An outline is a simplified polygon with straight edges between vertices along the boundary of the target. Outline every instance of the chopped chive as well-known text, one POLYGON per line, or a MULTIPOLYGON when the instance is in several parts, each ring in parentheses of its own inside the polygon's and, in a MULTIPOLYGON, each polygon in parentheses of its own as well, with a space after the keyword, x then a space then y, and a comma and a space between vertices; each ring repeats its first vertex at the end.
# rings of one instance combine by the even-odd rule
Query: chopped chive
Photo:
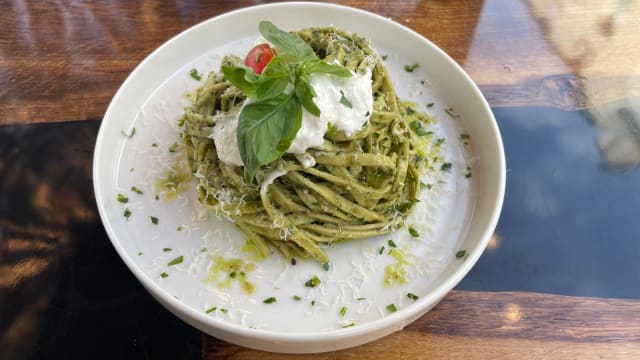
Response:
POLYGON ((222 308, 219 310, 225 314, 227 314, 228 310, 226 308, 222 308))
POLYGON ((217 307, 218 306, 213 306, 215 307, 212 307, 206 310, 205 313, 208 314, 212 312, 216 311, 217 307))
POLYGON ((132 186, 131 188, 131 192, 132 191, 140 195, 145 194, 141 190, 134 186, 132 186))
POLYGON ((182 263, 183 261, 183 256, 180 256, 170 261, 167 265, 170 266, 176 265, 182 263))
POLYGON ((277 301, 275 297, 270 297, 268 298, 262 301, 264 302, 262 303, 269 304, 273 303, 277 301))
POLYGON ((158 144, 156 143, 152 143, 152 145, 150 146, 154 147, 158 147, 158 144))
POLYGON ((419 299, 420 298, 416 295, 412 293, 407 293, 407 297, 412 300, 414 300, 414 301, 419 299))
POLYGON ((466 250, 461 250, 457 252, 456 253, 456 258, 461 258, 465 256, 466 254, 466 250))
POLYGON ((295 258, 291 258, 290 263, 295 266, 297 264, 297 260, 295 258))
POLYGON ((311 303, 312 306, 315 306, 316 302, 315 300, 312 300, 311 303))
POLYGON ((150 219, 153 224, 156 225, 158 224, 159 220, 158 218, 154 216, 150 216, 150 219))
POLYGON ((305 282, 305 286, 308 287, 315 287, 321 283, 320 279, 316 276, 313 276, 312 278, 305 282))
POLYGON ((467 172, 469 173, 465 174, 465 178, 471 178, 472 177, 472 173, 471 172, 467 172))
POLYGON ((406 203, 394 205, 394 210, 401 213, 405 213, 409 208, 412 204, 411 202, 406 202, 406 203))
POLYGON ((379 138, 380 137, 380 133, 378 132, 374 132, 373 135, 375 138, 379 138))
POLYGON ((441 170, 444 171, 450 171, 452 167, 452 164, 447 162, 448 163, 443 163, 441 167, 441 170))
POLYGON ((427 104, 426 107, 429 108, 433 107, 435 105, 433 104, 435 103, 431 102, 427 104))
POLYGON ((185 120, 186 119, 182 118, 178 121, 178 126, 180 127, 184 126, 185 120))
POLYGON ((328 271, 329 269, 329 263, 324 263, 322 266, 325 271, 328 271))
POLYGON ((463 140, 468 140, 470 139, 470 135, 465 133, 463 133, 459 135, 460 139, 463 140))
POLYGON ((303 299, 299 296, 297 295, 294 295, 293 298, 295 301, 299 301, 303 299))
POLYGON ((177 150, 178 146, 177 142, 174 142, 169 148, 169 152, 173 153, 177 150))
POLYGON ((386 306, 386 308, 388 311, 392 313, 397 311, 397 309, 395 305, 396 304, 390 304, 386 306))
POLYGON ((169 252, 172 251, 172 248, 163 248, 164 253, 165 252, 169 252))
POLYGON ((117 197, 117 201, 121 203, 128 203, 129 199, 125 196, 121 194, 118 194, 117 197))
POLYGON ((445 112, 450 116, 454 118, 458 118, 460 116, 458 115, 453 112, 455 110, 452 108, 448 108, 444 110, 446 111, 445 112))
POLYGON ((414 109, 410 107, 406 107, 406 109, 405 110, 407 115, 411 115, 415 113, 415 110, 414 109))
POLYGON ((408 230, 409 234, 413 237, 419 237, 419 232, 414 228, 411 226, 409 226, 408 230))
POLYGON ((144 254, 142 252, 138 252, 138 256, 140 256, 144 254))
POLYGON ((411 129, 418 135, 421 136, 425 136, 431 134, 431 132, 427 131, 424 127, 421 121, 417 120, 414 120, 409 124, 411 129))
POLYGON ((365 113, 365 117, 369 117, 370 115, 370 111, 368 111, 365 113))
POLYGON ((126 209, 125 209, 123 214, 126 219, 129 220, 130 217, 132 213, 131 212, 127 207, 126 209))
POLYGON ((177 231, 182 231, 183 230, 183 226, 181 225, 180 224, 177 228, 177 231))
POLYGON ((202 77, 195 68, 192 68, 190 72, 190 76, 196 80, 200 81, 202 77))
POLYGON ((351 323, 347 324, 341 327, 346 328, 347 328, 355 326, 355 323, 351 323))
POLYGON ((432 184, 426 184, 422 182, 420 184, 421 189, 424 188, 428 189, 428 190, 432 188, 432 184))
POLYGON ((235 278, 236 276, 236 272, 231 272, 229 275, 230 278, 235 278))
POLYGON ((156 201, 159 200, 160 196, 159 198, 159 195, 156 195, 155 198, 156 201))
POLYGON ((203 248, 199 251, 202 252, 206 252, 206 248, 203 248))
POLYGON ((406 65, 404 66, 404 70, 407 72, 412 72, 417 68, 420 66, 416 63, 417 64, 410 65, 406 65))
POLYGON ((382 254, 385 249, 385 247, 386 246, 382 245, 378 252, 380 254, 382 254))
POLYGON ((352 104, 345 96, 342 89, 340 92, 341 96, 339 102, 343 105, 349 108, 352 108, 352 104))
POLYGON ((123 135, 129 138, 131 138, 136 134, 136 130, 135 127, 133 128, 132 129, 129 134, 126 133, 122 131, 121 132, 123 135))
POLYGON ((339 311, 341 317, 343 317, 346 313, 347 309, 346 306, 344 306, 340 309, 340 313, 339 311))
POLYGON ((437 140, 435 146, 439 146, 443 144, 445 142, 445 138, 440 138, 438 139, 437 140))
POLYGON ((357 301, 366 300, 366 297, 361 297, 356 299, 357 301))
POLYGON ((384 54, 386 55, 382 55, 382 57, 381 57, 383 61, 386 61, 388 57, 388 55, 384 54))
POLYGON ((388 240, 388 245, 393 248, 397 247, 396 243, 391 239, 388 240))
POLYGON ((165 278, 169 276, 168 275, 166 272, 164 272, 160 274, 161 278, 165 278))

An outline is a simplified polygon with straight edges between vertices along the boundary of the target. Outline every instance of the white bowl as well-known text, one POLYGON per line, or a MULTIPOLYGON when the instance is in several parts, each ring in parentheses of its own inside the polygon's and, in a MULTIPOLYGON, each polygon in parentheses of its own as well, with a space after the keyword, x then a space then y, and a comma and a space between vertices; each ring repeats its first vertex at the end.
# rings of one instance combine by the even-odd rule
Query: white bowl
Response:
MULTIPOLYGON (((400 330, 436 305, 469 271, 483 252, 496 226, 502 205, 505 183, 505 159, 499 131, 488 104, 467 74, 443 51, 417 33, 388 19, 364 11, 342 6, 313 3, 279 3, 240 9, 208 20, 181 33, 153 52, 133 71, 113 98, 100 128, 94 155, 94 189, 101 218, 115 249, 132 272, 149 292, 172 313, 203 332, 238 345, 275 352, 305 353, 337 350, 362 344, 400 330), (272 283, 246 299, 233 290, 223 291, 203 282, 207 258, 196 250, 205 245, 208 254, 226 251, 225 246, 235 246, 239 236, 229 224, 215 220, 197 221, 192 233, 204 232, 203 239, 175 232, 175 225, 187 223, 190 213, 197 214, 198 205, 188 193, 181 207, 153 200, 149 194, 155 168, 164 166, 156 150, 150 150, 149 143, 170 141, 180 130, 171 122, 179 116, 184 101, 165 101, 161 99, 182 99, 183 92, 195 89, 199 84, 185 76, 193 66, 205 71, 219 60, 220 51, 244 51, 249 40, 258 36, 257 23, 268 19, 284 30, 333 25, 369 38, 374 48, 389 55, 388 66, 400 96, 425 104, 435 99, 437 105, 425 110, 440 118, 439 131, 450 141, 447 153, 456 167, 449 184, 440 185, 439 197, 443 199, 434 219, 412 218, 417 223, 432 222, 434 230, 426 230, 421 250, 435 255, 412 275, 412 285, 419 289, 417 302, 402 297, 411 286, 393 292, 380 286, 346 290, 351 298, 340 297, 337 282, 341 281, 349 261, 363 253, 370 259, 384 239, 356 241, 328 249, 336 270, 324 275, 326 290, 306 293, 305 300, 317 298, 327 305, 312 311, 300 308, 289 300, 291 293, 302 292, 297 282, 317 270, 314 264, 299 264, 293 271, 277 254, 260 264, 262 278, 272 283), (357 326, 342 328, 336 319, 327 322, 341 305, 337 298, 349 303, 357 326), (131 201, 126 204, 116 202, 116 194, 125 193, 130 185, 147 184, 145 196, 127 193, 131 201), (203 309, 224 301, 229 304, 253 310, 230 309, 228 313, 207 314, 203 309), (211 243, 203 224, 230 236, 228 240, 211 243), (268 308, 260 300, 271 292, 279 294, 278 303, 268 308), (179 253, 185 256, 185 264, 168 268, 165 262, 179 253), (358 292, 370 294, 367 306, 352 301, 358 292), (458 131, 472 135, 469 146, 456 141, 458 131), (410 74, 402 71, 402 64, 420 63, 420 68, 410 74), (401 305, 396 313, 385 313, 384 308, 391 300, 401 305), (160 225, 149 224, 149 215, 159 215, 160 225), (465 181, 465 163, 471 166, 473 176, 465 181), (449 117, 444 111, 453 106, 458 118, 449 117), (123 219, 124 208, 133 209, 131 219, 123 219), (137 128, 137 134, 130 139, 121 134, 137 128), (454 254, 460 249, 466 249, 466 256, 459 260, 454 254), (166 270, 171 277, 164 279, 157 275, 166 270), (162 253, 162 247, 172 247, 172 252, 162 253)), ((400 233, 396 241, 415 246, 400 233)), ((374 263, 374 272, 383 269, 374 263)))

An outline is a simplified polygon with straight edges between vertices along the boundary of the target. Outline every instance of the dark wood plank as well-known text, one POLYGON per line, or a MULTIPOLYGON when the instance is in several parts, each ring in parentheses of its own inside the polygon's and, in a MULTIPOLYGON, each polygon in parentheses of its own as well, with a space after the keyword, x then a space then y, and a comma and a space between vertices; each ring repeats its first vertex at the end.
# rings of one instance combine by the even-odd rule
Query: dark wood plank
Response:
POLYGON ((515 292, 501 292, 495 293, 460 291, 453 291, 434 309, 403 330, 371 343, 347 350, 302 356, 261 352, 233 345, 205 335, 203 342, 205 359, 286 359, 290 358, 327 359, 386 359, 390 358, 413 359, 418 358, 441 359, 571 359, 595 359, 599 358, 616 359, 627 359, 640 357, 640 301, 632 300, 602 299, 515 292))

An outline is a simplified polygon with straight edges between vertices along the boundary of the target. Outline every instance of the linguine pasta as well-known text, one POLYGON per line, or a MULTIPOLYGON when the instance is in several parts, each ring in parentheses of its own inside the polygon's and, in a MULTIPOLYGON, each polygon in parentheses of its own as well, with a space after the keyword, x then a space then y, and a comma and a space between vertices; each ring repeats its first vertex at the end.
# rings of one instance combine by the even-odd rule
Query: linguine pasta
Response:
MULTIPOLYGON (((211 130, 222 116, 239 112, 247 97, 218 72, 212 72, 185 111, 183 139, 190 167, 198 182, 199 201, 218 215, 228 217, 242 231, 263 257, 269 255, 269 246, 276 248, 286 257, 310 257, 322 263, 330 261, 322 247, 337 241, 369 237, 391 232, 402 226, 415 204, 420 187, 419 168, 422 163, 416 153, 416 135, 410 130, 409 121, 410 116, 397 97, 388 74, 380 58, 362 37, 329 27, 305 29, 296 33, 311 46, 319 58, 329 63, 338 63, 360 74, 371 68, 374 100, 373 113, 364 128, 348 137, 343 133, 331 128, 326 132, 322 147, 308 149, 306 153, 316 161, 311 167, 292 154, 287 154, 262 169, 256 176, 256 182, 249 183, 244 180, 242 167, 228 164, 219 159, 216 147, 211 137, 211 130)), ((241 60, 234 56, 226 56, 222 65, 237 65, 241 60)))

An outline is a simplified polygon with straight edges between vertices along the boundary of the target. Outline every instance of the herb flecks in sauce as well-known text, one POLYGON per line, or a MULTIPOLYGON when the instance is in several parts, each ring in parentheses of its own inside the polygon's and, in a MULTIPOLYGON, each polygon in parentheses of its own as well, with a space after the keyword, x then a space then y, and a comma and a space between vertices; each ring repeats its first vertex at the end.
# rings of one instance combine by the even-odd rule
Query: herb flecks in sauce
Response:
POLYGON ((181 165, 177 164, 170 167, 163 177, 155 181, 155 192, 166 201, 170 201, 175 199, 179 193, 181 193, 188 189, 187 182, 191 180, 191 175, 187 169, 181 165))
POLYGON ((409 258, 409 255, 403 250, 399 248, 394 248, 390 250, 389 255, 393 256, 395 260, 394 263, 390 264, 385 267, 385 274, 383 284, 384 286, 388 287, 396 285, 404 284, 408 282, 408 277, 407 279, 408 272, 407 267, 414 264, 409 258))
POLYGON ((214 283, 221 289, 229 289, 234 283, 238 283, 246 294, 251 294, 256 290, 256 285, 250 282, 247 277, 247 273, 255 270, 256 268, 255 264, 246 261, 242 259, 230 258, 232 259, 226 259, 219 255, 211 255, 212 264, 209 270, 209 274, 205 280, 207 282, 214 283))

